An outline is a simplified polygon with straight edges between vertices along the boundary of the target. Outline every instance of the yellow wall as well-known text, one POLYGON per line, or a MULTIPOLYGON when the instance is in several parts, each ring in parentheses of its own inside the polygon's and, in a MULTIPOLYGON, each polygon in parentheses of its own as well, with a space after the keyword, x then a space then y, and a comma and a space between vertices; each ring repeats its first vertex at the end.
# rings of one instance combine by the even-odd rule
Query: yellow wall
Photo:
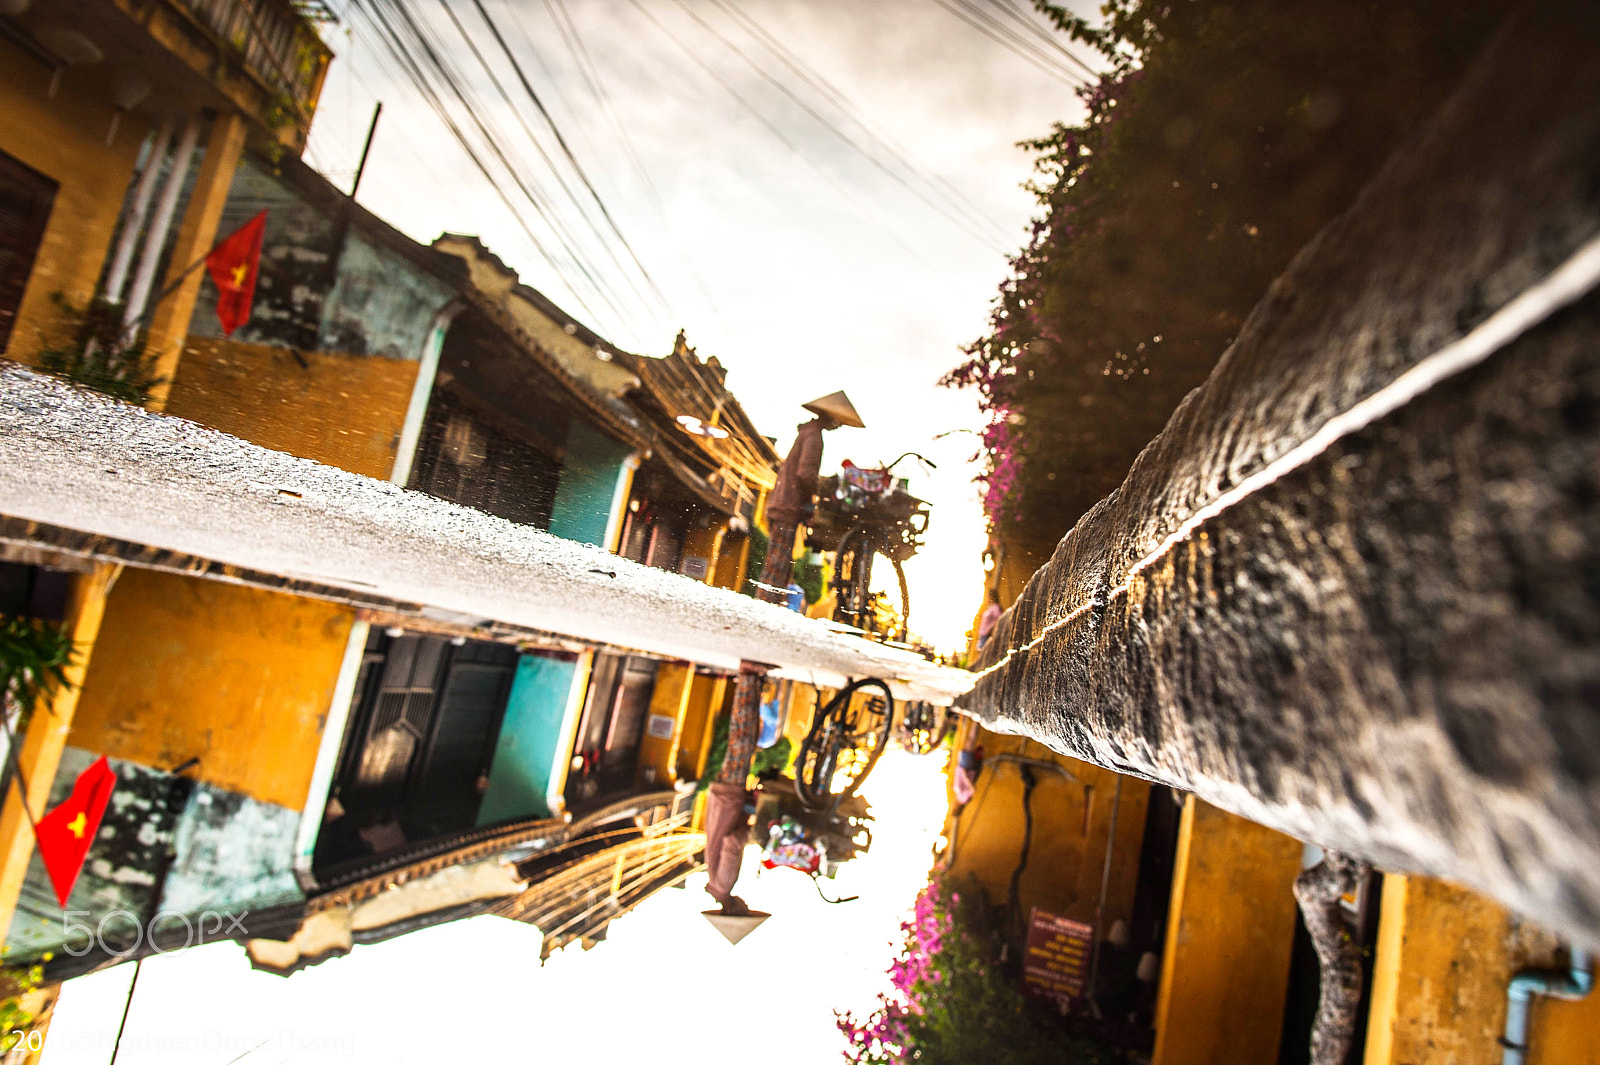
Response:
MULTIPOLYGON (((1455 885, 1425 877, 1385 876, 1365 1058, 1366 1065, 1419 1065, 1433 1061, 1496 1062, 1500 1055, 1498 1040, 1504 1031, 1507 986, 1511 977, 1522 968, 1557 968, 1561 962, 1554 937, 1516 921, 1497 903, 1455 885)), ((1600 993, 1575 1002, 1536 997, 1531 1018, 1528 1065, 1600 1065, 1600 993)))
MULTIPOLYGON (((1108 931, 1114 921, 1131 919, 1149 790, 1146 782, 1124 776, 1118 801, 1116 773, 1055 753, 1030 740, 991 733, 970 722, 965 728, 978 732, 972 739, 984 746, 986 759, 973 800, 963 807, 946 832, 951 844, 946 852, 947 870, 960 879, 975 875, 992 901, 1004 904, 1021 851, 1025 829, 1023 808, 1024 786, 1019 765, 995 760, 998 755, 1017 755, 1058 765, 1077 778, 1072 781, 1053 771, 1034 768, 1036 782, 1031 804, 1034 824, 1028 863, 1019 884, 1019 909, 1025 916, 1034 906, 1088 924, 1095 920, 1114 802, 1117 806, 1116 837, 1100 935, 1108 931)), ((969 731, 957 739, 969 740, 969 731)))
POLYGON ((165 770, 198 756, 198 778, 263 801, 299 810, 305 801, 318 746, 355 613, 332 604, 218 582, 129 569, 113 588, 68 741, 77 747, 165 770))
MULTIPOLYGON (((40 699, 19 745, 17 764, 21 771, 30 812, 36 819, 45 809, 75 714, 87 667, 96 646, 105 611, 107 595, 122 570, 120 566, 101 563, 90 572, 74 575, 66 619, 73 645, 72 661, 62 672, 67 684, 40 699)), ((0 802, 4 806, 0 818, 0 928, 8 928, 27 870, 35 838, 17 798, 17 789, 9 786, 0 802)))
MULTIPOLYGON (((819 689, 808 684, 792 681, 781 734, 791 741, 793 749, 797 751, 809 732, 817 705, 819 689)), ((825 689, 820 691, 824 703, 833 694, 832 690, 825 689)))
POLYGON ((743 592, 750 548, 750 538, 748 534, 728 533, 722 540, 712 582, 715 586, 743 592))
POLYGON ((91 69, 65 70, 55 98, 47 96, 51 72, 6 41, 0 41, 0 150, 59 183, 48 224, 4 355, 15 360, 34 364, 43 332, 53 344, 64 337, 52 295, 58 292, 80 309, 92 298, 147 126, 137 115, 125 116, 112 147, 104 144, 113 112, 102 74, 91 69))
POLYGON ((648 713, 652 717, 658 715, 672 717, 675 727, 670 738, 662 738, 650 735, 647 728, 641 738, 638 759, 639 780, 643 783, 645 769, 655 769, 655 784, 662 786, 671 785, 677 778, 678 753, 684 734, 685 720, 693 691, 694 669, 692 663, 663 663, 659 666, 648 713))
POLYGON ((417 362, 371 356, 303 352, 304 369, 286 348, 190 336, 187 341, 166 406, 167 413, 188 418, 261 445, 379 479, 389 477, 417 372, 417 362))
POLYGON ((726 677, 694 673, 691 679, 689 695, 685 707, 684 719, 679 729, 679 743, 676 762, 676 774, 678 778, 698 780, 703 775, 717 716, 735 685, 726 677))
POLYGON ((189 70, 164 70, 160 72, 169 83, 189 81, 190 71, 206 79, 212 91, 204 100, 214 110, 229 104, 269 126, 279 142, 294 151, 303 145, 333 55, 311 25, 302 23, 291 40, 274 39, 272 45, 279 60, 293 68, 313 70, 308 89, 297 100, 287 101, 277 89, 275 61, 269 58, 254 74, 232 58, 229 44, 216 45, 211 33, 194 31, 195 17, 179 7, 128 0, 111 0, 132 22, 170 54, 175 65, 180 62, 189 70), (288 121, 267 120, 268 113, 283 112, 288 121))
POLYGON ((1190 795, 1181 822, 1157 1008, 1153 1065, 1269 1065, 1277 1063, 1297 911, 1292 887, 1305 849, 1299 841, 1212 807, 1190 795))
POLYGON ((719 555, 722 545, 725 526, 717 524, 706 528, 690 528, 684 537, 681 553, 682 558, 697 557, 703 558, 707 561, 706 573, 702 583, 714 584, 717 577, 719 555))

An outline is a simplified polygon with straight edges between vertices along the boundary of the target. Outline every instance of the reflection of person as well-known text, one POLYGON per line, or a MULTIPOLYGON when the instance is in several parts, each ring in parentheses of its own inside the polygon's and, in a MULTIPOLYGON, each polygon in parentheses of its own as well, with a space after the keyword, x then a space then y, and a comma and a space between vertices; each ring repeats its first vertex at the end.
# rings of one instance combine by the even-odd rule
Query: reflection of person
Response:
POLYGON ((983 649, 991 636, 1003 613, 997 589, 990 589, 989 594, 989 601, 980 618, 977 636, 977 649, 983 649))
POLYGON ((976 782, 982 770, 984 750, 980 744, 973 748, 961 750, 958 754, 958 760, 953 782, 953 789, 958 805, 964 805, 974 797, 976 782))
POLYGON ((750 812, 745 806, 752 796, 741 786, 720 782, 710 785, 705 817, 706 845, 705 857, 708 875, 706 890, 720 906, 723 914, 740 915, 747 914, 749 909, 742 899, 731 893, 739 874, 743 852, 747 842, 750 812))
POLYGON ((823 432, 838 427, 842 423, 827 415, 819 415, 812 420, 797 426, 796 439, 781 469, 778 482, 768 500, 766 512, 769 524, 776 523, 794 524, 810 516, 819 475, 823 448, 823 432))

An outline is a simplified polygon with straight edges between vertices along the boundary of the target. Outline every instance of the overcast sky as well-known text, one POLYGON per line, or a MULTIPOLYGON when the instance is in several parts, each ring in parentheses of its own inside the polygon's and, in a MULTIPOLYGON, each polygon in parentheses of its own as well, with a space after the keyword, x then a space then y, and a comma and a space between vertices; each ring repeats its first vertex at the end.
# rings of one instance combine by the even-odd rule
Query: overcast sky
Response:
MULTIPOLYGON (((1024 233, 1034 203, 1020 186, 1030 175, 1030 156, 1015 144, 1081 112, 1071 87, 966 25, 936 0, 748 2, 738 8, 915 162, 915 174, 815 88, 806 85, 712 0, 487 0, 486 8, 663 299, 657 299, 623 247, 582 224, 521 129, 526 122, 559 160, 558 149, 471 3, 451 6, 498 74, 517 110, 502 100, 438 5, 424 0, 412 8, 443 41, 480 116, 502 133, 515 169, 571 228, 571 241, 608 295, 598 294, 503 173, 501 182, 555 262, 555 269, 383 48, 372 22, 356 9, 328 33, 336 51, 307 158, 347 188, 376 99, 385 107, 359 197, 363 204, 420 241, 446 231, 476 233, 523 277, 617 344, 644 354, 666 354, 679 327, 703 357, 715 355, 729 368, 729 383, 758 425, 787 449, 805 401, 843 387, 869 426, 829 434, 824 472, 846 457, 865 466, 917 449, 939 464, 937 474, 901 467, 934 509, 927 549, 911 565, 913 628, 943 646, 958 646, 980 602, 983 525, 973 484, 975 437, 963 431, 934 443, 935 434, 981 428, 972 395, 936 388, 937 377, 960 359, 959 347, 982 333, 988 306, 1024 233), (871 161, 773 85, 711 32, 720 33, 877 161, 871 161), (593 67, 586 69, 556 20, 564 10, 593 67)), ((569 166, 560 164, 579 199, 587 196, 569 166)))

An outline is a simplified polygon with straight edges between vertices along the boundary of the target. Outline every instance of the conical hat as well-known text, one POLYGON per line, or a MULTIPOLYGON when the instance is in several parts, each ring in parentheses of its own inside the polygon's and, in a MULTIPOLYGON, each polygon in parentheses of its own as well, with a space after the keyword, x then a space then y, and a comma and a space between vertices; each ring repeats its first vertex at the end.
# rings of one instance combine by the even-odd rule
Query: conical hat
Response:
POLYGON ((702 911, 703 915, 730 943, 736 945, 771 915, 755 910, 745 915, 722 914, 718 911, 702 911))
POLYGON ((828 416, 842 425, 865 428, 864 424, 851 402, 842 390, 804 404, 803 409, 819 415, 828 416))

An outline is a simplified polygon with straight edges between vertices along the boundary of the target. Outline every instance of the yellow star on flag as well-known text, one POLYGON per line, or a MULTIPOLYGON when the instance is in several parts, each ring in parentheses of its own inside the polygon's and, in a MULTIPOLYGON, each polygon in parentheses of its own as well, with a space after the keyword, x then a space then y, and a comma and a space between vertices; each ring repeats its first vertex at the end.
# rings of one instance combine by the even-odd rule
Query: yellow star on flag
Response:
POLYGON ((68 823, 67 828, 75 837, 80 839, 83 837, 87 822, 86 814, 80 811, 74 819, 68 823))
POLYGON ((248 265, 244 263, 240 263, 231 271, 233 286, 236 289, 242 288, 249 271, 248 265))

